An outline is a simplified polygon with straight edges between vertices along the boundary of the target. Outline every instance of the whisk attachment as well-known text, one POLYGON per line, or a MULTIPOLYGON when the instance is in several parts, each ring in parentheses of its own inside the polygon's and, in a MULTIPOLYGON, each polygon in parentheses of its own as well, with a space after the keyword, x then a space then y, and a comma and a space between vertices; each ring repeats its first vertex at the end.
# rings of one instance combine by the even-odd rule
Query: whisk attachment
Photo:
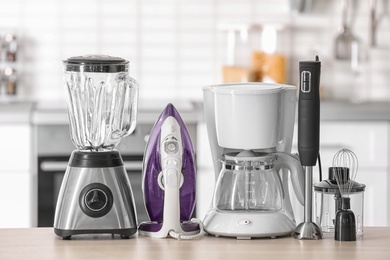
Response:
POLYGON ((357 174, 358 166, 358 160, 356 155, 351 150, 344 148, 336 153, 333 158, 333 162, 334 176, 338 185, 342 199, 345 197, 349 197, 350 192, 357 174))
POLYGON ((333 159, 333 165, 331 173, 336 181, 340 192, 340 197, 337 204, 338 208, 335 221, 335 240, 342 241, 356 241, 356 221, 354 213, 350 208, 350 198, 349 196, 355 180, 357 173, 358 165, 358 161, 356 156, 351 150, 347 149, 343 149, 336 153, 333 159))

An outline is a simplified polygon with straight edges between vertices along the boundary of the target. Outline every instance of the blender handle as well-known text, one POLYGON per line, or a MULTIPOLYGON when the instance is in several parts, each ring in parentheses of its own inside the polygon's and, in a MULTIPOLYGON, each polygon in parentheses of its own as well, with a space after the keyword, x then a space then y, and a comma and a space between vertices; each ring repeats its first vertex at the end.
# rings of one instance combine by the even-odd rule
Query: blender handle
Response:
POLYGON ((276 153, 277 157, 277 159, 275 163, 275 168, 276 172, 280 172, 278 171, 283 168, 287 168, 290 172, 290 176, 292 183, 293 188, 297 198, 301 205, 304 205, 304 171, 302 166, 297 155, 296 156, 283 153, 276 153))
MULTIPOLYGON (((133 103, 127 107, 127 113, 130 117, 128 121, 129 126, 126 126, 124 131, 122 133, 121 137, 124 137, 130 135, 134 130, 136 126, 137 119, 137 115, 138 97, 139 83, 133 78, 127 74, 126 74, 124 78, 124 80, 129 90, 127 93, 129 101, 129 102, 133 103)), ((127 118, 123 118, 124 123, 126 123, 127 118)))

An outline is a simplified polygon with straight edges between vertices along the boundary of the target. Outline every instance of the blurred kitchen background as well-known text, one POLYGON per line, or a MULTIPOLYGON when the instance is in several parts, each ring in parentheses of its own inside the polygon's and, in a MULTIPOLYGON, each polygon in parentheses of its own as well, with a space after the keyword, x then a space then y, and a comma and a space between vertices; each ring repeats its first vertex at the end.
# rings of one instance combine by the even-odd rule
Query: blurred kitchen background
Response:
MULTIPOLYGON (((260 80, 298 85, 298 61, 311 60, 318 54, 322 62, 321 95, 324 102, 322 121, 322 151, 325 155, 323 167, 329 167, 332 156, 339 148, 346 147, 355 151, 361 161, 357 180, 366 184, 366 225, 390 225, 390 207, 387 202, 389 182, 390 106, 390 22, 389 0, 151 0, 33 0, 0 0, 0 137, 2 145, 0 172, 0 192, 3 204, 0 219, 0 226, 38 226, 39 189, 38 182, 42 159, 52 160, 62 158, 65 163, 74 147, 69 140, 62 79, 62 60, 72 56, 96 53, 122 57, 130 61, 130 75, 140 82, 139 134, 142 141, 166 103, 180 100, 181 105, 176 105, 191 129, 197 151, 199 184, 197 214, 202 217, 211 200, 213 185, 212 165, 201 107, 203 86, 222 82, 260 80), (343 2, 346 7, 346 23, 350 31, 342 40, 344 45, 336 47, 337 36, 342 33, 343 2), (58 147, 65 137, 64 151, 39 146, 43 143, 51 143, 58 147), (348 57, 336 56, 336 48, 344 48, 348 44, 348 57), (383 195, 384 201, 375 199, 383 195)), ((134 158, 140 158, 144 142, 134 158)), ((59 185, 60 180, 49 183, 49 187, 59 185)), ((55 164, 51 172, 61 172, 55 164)))
MULTIPOLYGON (((20 98, 31 100, 54 99, 62 99, 62 65, 60 61, 71 56, 94 53, 103 53, 126 58, 131 61, 131 74, 142 84, 141 97, 154 98, 167 97, 201 99, 201 86, 222 81, 221 70, 222 66, 229 62, 228 47, 229 30, 244 25, 262 25, 277 24, 281 30, 279 40, 283 43, 279 51, 286 56, 286 71, 287 83, 297 84, 297 64, 300 59, 313 59, 315 53, 319 55, 323 65, 322 84, 324 97, 340 99, 390 99, 390 92, 386 84, 389 80, 390 19, 388 12, 387 0, 377 0, 377 47, 372 48, 370 38, 370 3, 376 0, 349 0, 348 23, 358 40, 359 64, 353 68, 334 58, 334 44, 336 36, 341 31, 342 15, 341 0, 276 0, 272 1, 260 0, 124 0, 102 1, 104 0, 66 1, 37 0, 33 1, 21 0, 10 1, 0 0, 0 34, 12 33, 17 37, 19 50, 17 54, 18 68, 18 82, 17 91, 20 98)), ((242 39, 238 39, 237 45, 242 44, 242 39)))

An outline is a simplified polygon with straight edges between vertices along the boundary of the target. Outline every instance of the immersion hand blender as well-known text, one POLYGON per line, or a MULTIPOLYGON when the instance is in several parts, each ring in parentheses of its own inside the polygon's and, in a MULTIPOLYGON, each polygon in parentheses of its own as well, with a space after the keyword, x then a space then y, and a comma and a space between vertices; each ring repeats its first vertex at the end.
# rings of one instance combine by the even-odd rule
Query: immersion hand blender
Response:
POLYGON ((303 61, 299 63, 300 73, 300 87, 299 94, 298 117, 298 150, 302 166, 305 168, 305 191, 304 214, 304 222, 298 225, 294 231, 293 236, 298 239, 322 239, 322 232, 320 228, 316 223, 312 222, 312 182, 313 166, 315 166, 318 157, 319 149, 320 115, 320 101, 319 94, 320 76, 321 64, 317 55, 315 61, 303 61))

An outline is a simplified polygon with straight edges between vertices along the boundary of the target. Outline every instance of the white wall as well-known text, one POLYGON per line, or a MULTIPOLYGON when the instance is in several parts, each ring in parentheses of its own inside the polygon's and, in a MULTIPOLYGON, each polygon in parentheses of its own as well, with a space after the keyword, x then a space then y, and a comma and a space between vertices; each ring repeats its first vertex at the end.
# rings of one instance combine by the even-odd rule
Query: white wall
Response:
MULTIPOLYGON (((297 84, 298 60, 311 59, 318 53, 322 61, 322 85, 326 96, 340 98, 356 96, 358 91, 365 97, 390 99, 390 93, 387 86, 390 80, 389 67, 390 22, 381 26, 379 33, 386 38, 386 49, 373 50, 366 48, 365 54, 370 58, 363 62, 362 71, 359 76, 352 74, 347 65, 334 61, 332 51, 334 39, 341 22, 340 0, 313 0, 313 8, 309 13, 294 15, 289 10, 288 0, 115 0, 0 0, 0 32, 13 31, 20 37, 22 51, 19 57, 19 68, 23 76, 20 85, 20 96, 35 100, 60 98, 62 94, 62 72, 61 61, 71 56, 94 53, 102 53, 125 58, 131 60, 131 73, 141 84, 141 97, 168 98, 193 98, 201 100, 201 86, 220 82, 220 68, 225 58, 226 38, 224 34, 218 31, 218 25, 224 22, 282 22, 289 26, 290 39, 288 56, 290 65, 288 73, 289 84, 297 84)), ((369 14, 369 0, 352 0, 359 2, 359 6, 353 29, 367 48, 368 42, 369 14)))

